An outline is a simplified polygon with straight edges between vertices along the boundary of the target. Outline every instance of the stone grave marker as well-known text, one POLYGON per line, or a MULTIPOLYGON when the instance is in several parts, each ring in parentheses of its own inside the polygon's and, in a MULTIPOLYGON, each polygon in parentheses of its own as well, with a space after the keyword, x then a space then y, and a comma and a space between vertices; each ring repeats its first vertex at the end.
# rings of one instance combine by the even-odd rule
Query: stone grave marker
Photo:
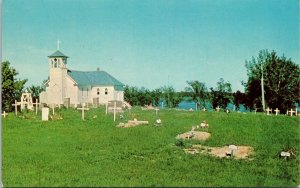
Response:
POLYGON ((234 151, 238 149, 238 147, 234 145, 229 145, 228 148, 229 149, 229 153, 227 153, 226 152, 227 155, 230 154, 231 157, 233 157, 234 151))
POLYGON ((42 121, 48 121, 49 119, 49 108, 45 107, 43 107, 42 110, 42 121))
POLYGON ((204 112, 207 111, 205 107, 202 109, 204 112))
POLYGON ((277 108, 274 110, 276 114, 276 117, 280 112, 281 111, 277 108))

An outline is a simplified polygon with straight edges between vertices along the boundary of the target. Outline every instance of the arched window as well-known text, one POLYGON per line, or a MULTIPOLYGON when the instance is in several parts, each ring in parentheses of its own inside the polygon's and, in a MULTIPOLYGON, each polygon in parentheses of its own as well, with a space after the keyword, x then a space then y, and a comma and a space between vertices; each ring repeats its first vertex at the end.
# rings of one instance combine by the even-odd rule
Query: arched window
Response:
POLYGON ((108 93, 108 89, 106 87, 105 89, 105 95, 109 94, 108 93))
POLYGON ((54 63, 54 68, 57 68, 57 62, 54 63))
POLYGON ((100 93, 100 89, 98 87, 97 89, 97 95, 101 94, 100 93))

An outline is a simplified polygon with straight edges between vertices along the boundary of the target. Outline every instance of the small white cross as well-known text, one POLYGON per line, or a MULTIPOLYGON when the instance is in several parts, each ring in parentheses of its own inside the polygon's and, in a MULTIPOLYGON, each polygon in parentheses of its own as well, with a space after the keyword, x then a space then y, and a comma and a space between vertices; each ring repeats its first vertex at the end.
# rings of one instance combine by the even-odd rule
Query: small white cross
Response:
POLYGON ((15 115, 17 115, 17 106, 21 104, 18 104, 17 100, 15 100, 15 104, 13 104, 11 105, 15 107, 15 115))
POLYGON ((35 105, 36 109, 36 116, 38 111, 38 107, 40 104, 38 101, 38 99, 36 99, 36 102, 31 104, 35 105))
POLYGON ((287 112, 289 112, 292 117, 294 112, 296 112, 292 109, 289 111, 287 112))
POLYGON ((59 50, 59 44, 61 43, 58 39, 57 41, 57 50, 59 50))
POLYGON ((89 108, 85 108, 84 106, 86 106, 82 104, 82 107, 81 108, 77 108, 77 110, 82 110, 82 120, 84 120, 84 110, 89 110, 89 108))
POLYGON ((269 107, 265 110, 267 111, 267 115, 270 115, 270 111, 272 114, 272 109, 270 109, 269 107))
POLYGON ((220 110, 220 107, 219 106, 216 108, 217 112, 221 111, 220 110))
POLYGON ((8 114, 4 111, 2 114, 4 117, 5 118, 8 114))
POLYGON ((116 107, 116 101, 114 101, 114 108, 113 106, 114 114, 114 122, 116 118, 116 110, 120 110, 121 108, 120 107, 116 107))
POLYGON ((274 110, 276 114, 276 117, 279 113, 281 111, 277 108, 274 110))

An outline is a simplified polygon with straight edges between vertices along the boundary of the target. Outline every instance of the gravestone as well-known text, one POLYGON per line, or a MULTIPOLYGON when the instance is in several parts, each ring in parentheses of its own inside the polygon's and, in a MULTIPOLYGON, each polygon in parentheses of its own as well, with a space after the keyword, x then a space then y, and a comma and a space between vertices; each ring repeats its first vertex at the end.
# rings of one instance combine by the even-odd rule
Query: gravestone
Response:
POLYGON ((219 106, 216 108, 217 112, 221 111, 220 110, 220 107, 219 106))
POLYGON ((48 121, 49 119, 49 108, 45 107, 43 107, 42 110, 42 121, 48 121))
POLYGON ((233 157, 234 151, 238 149, 238 147, 234 145, 229 145, 228 147, 229 151, 225 154, 227 155, 231 155, 229 156, 233 157))
POLYGON ((205 107, 202 109, 204 112, 207 111, 205 107))

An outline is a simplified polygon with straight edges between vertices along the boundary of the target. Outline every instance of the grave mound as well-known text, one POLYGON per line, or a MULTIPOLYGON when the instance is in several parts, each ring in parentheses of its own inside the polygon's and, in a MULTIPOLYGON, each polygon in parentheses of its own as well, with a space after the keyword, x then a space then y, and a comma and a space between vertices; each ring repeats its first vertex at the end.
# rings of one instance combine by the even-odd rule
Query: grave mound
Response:
MULTIPOLYGON (((211 147, 199 145, 194 145, 190 148, 186 149, 183 150, 187 153, 191 154, 195 154, 200 153, 207 154, 218 157, 223 158, 227 157, 227 158, 231 156, 228 156, 228 150, 229 152, 228 146, 220 147, 211 147)), ((250 146, 237 146, 237 150, 234 151, 233 156, 234 159, 246 159, 250 156, 249 155, 253 154, 253 148, 250 146)))
POLYGON ((175 138, 180 139, 188 139, 203 140, 203 141, 208 139, 211 135, 211 134, 207 132, 195 131, 190 131, 182 134, 180 134, 175 138))
POLYGON ((150 123, 147 121, 139 121, 135 119, 134 120, 130 120, 126 123, 118 123, 120 124, 116 126, 118 127, 125 128, 138 126, 139 125, 144 125, 150 123))

